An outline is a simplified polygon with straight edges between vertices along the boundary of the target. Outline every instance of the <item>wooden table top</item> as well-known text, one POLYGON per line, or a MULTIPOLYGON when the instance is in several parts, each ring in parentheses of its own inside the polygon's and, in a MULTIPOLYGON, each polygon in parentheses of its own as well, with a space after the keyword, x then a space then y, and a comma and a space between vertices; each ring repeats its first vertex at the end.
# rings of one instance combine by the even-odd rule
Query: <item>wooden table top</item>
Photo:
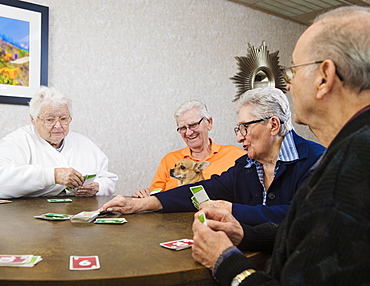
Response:
MULTIPOLYGON (((151 212, 138 214, 122 215, 128 222, 122 225, 112 225, 88 223, 73 223, 69 221, 48 221, 34 218, 35 215, 40 215, 48 212, 73 215, 83 211, 89 211, 96 210, 112 197, 98 197, 82 198, 72 197, 72 203, 49 203, 46 198, 36 198, 14 199, 12 203, 0 204, 0 254, 22 255, 31 254, 41 256, 43 260, 33 267, 0 267, 0 285, 25 285, 29 286, 38 285, 51 285, 55 286, 64 285, 110 285, 143 285, 216 285, 209 270, 193 260, 190 249, 176 251, 164 248, 158 245, 162 242, 186 238, 192 239, 192 231, 193 213, 161 213, 151 212), (69 259, 71 255, 82 256, 98 255, 100 263, 100 269, 96 270, 76 271, 69 270, 69 259)), ((258 253, 248 254, 256 265, 262 265, 268 256, 258 253)))

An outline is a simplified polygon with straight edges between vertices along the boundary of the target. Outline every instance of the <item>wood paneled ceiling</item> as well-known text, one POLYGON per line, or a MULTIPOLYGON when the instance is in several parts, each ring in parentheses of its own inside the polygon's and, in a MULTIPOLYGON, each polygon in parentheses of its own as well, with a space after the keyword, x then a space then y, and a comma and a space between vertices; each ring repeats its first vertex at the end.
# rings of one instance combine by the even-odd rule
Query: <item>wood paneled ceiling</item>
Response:
POLYGON ((280 17, 287 19, 306 25, 310 25, 316 16, 330 9, 342 6, 356 5, 365 6, 370 6, 370 0, 301 0, 227 0, 230 1, 235 2, 246 6, 255 9, 280 17))

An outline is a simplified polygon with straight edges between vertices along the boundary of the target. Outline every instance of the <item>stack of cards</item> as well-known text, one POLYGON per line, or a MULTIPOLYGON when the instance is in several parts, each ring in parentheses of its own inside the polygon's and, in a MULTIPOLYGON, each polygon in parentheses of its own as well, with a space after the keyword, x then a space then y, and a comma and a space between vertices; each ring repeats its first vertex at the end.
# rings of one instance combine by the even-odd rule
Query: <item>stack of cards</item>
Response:
POLYGON ((100 268, 100 265, 98 256, 70 256, 70 270, 95 270, 100 268))
POLYGON ((25 255, 0 255, 0 266, 4 266, 23 267, 32 267, 42 260, 41 256, 25 255))
POLYGON ((38 215, 39 216, 34 216, 35 218, 47 220, 62 221, 71 219, 72 215, 65 214, 47 213, 46 214, 38 215))
POLYGON ((96 218, 97 218, 100 212, 98 211, 84 211, 72 216, 71 221, 71 222, 84 223, 88 223, 92 221, 96 218))
POLYGON ((193 193, 192 200, 193 205, 198 209, 199 209, 199 205, 204 202, 210 200, 203 186, 201 185, 197 186, 190 187, 191 192, 193 193))
POLYGON ((166 248, 174 250, 180 250, 184 249, 189 248, 193 245, 193 240, 189 239, 179 239, 181 240, 177 240, 161 243, 160 244, 160 245, 166 248))

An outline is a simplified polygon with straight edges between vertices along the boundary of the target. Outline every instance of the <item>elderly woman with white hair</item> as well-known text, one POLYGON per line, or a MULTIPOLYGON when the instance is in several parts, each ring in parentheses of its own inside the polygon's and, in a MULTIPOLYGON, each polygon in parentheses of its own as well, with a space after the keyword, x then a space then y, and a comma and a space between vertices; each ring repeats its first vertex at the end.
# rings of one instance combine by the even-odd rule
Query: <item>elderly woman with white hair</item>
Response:
POLYGON ((9 134, 0 141, 0 198, 34 197, 41 196, 55 196, 74 195, 79 196, 112 195, 115 190, 115 184, 118 178, 115 174, 108 172, 108 158, 93 142, 83 135, 69 131, 69 126, 72 119, 72 104, 69 98, 56 89, 42 86, 30 102, 30 117, 32 125, 25 126, 9 134), (85 175, 96 175, 92 183, 84 184, 85 175))
MULTIPOLYGON (((200 208, 208 206, 219 207, 229 210, 239 221, 252 226, 268 222, 279 224, 287 214, 294 194, 310 174, 312 167, 324 152, 325 148, 319 144, 306 140, 295 133, 291 121, 291 114, 287 98, 279 89, 268 87, 248 91, 240 98, 237 104, 238 122, 234 130, 238 141, 243 147, 247 154, 236 160, 235 165, 219 176, 212 176, 209 180, 205 180, 193 185, 202 185, 206 191, 211 201, 201 203, 200 208)), ((146 198, 134 200, 118 196, 104 205, 102 209, 124 213, 132 213, 148 210, 168 212, 196 211, 191 199, 192 194, 189 189, 190 185, 186 185, 161 193, 156 194, 146 198)))

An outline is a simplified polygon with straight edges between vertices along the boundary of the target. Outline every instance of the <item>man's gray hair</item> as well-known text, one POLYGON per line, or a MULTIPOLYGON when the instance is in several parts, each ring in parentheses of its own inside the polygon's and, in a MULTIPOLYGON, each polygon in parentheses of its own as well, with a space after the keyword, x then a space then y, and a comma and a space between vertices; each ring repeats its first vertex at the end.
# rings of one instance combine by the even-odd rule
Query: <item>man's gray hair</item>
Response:
POLYGON ((194 108, 196 108, 199 112, 201 117, 203 117, 207 119, 208 121, 211 117, 211 116, 208 111, 207 106, 203 103, 197 100, 190 100, 192 101, 187 101, 182 104, 178 107, 174 113, 175 120, 177 117, 182 116, 185 112, 194 108))
POLYGON ((44 105, 50 105, 54 107, 62 105, 66 105, 71 116, 72 116, 72 104, 71 99, 56 89, 51 87, 51 88, 45 86, 41 86, 37 93, 33 97, 29 103, 30 108, 29 112, 32 118, 36 120, 40 113, 41 109, 44 105))
POLYGON ((252 113, 257 119, 266 118, 273 116, 278 117, 281 123, 279 134, 281 136, 285 136, 293 127, 289 102, 287 98, 283 92, 279 89, 272 87, 267 87, 263 88, 258 88, 249 90, 242 95, 237 102, 236 111, 239 115, 240 110, 246 105, 250 105, 254 107, 252 113))
POLYGON ((306 50, 307 54, 311 56, 314 61, 330 59, 335 63, 337 71, 343 78, 344 84, 349 87, 361 91, 370 88, 370 38, 369 34, 370 24, 370 7, 351 6, 334 9, 319 16, 315 19, 315 23, 322 21, 322 28, 318 34, 312 38, 311 42, 307 45, 306 50))

